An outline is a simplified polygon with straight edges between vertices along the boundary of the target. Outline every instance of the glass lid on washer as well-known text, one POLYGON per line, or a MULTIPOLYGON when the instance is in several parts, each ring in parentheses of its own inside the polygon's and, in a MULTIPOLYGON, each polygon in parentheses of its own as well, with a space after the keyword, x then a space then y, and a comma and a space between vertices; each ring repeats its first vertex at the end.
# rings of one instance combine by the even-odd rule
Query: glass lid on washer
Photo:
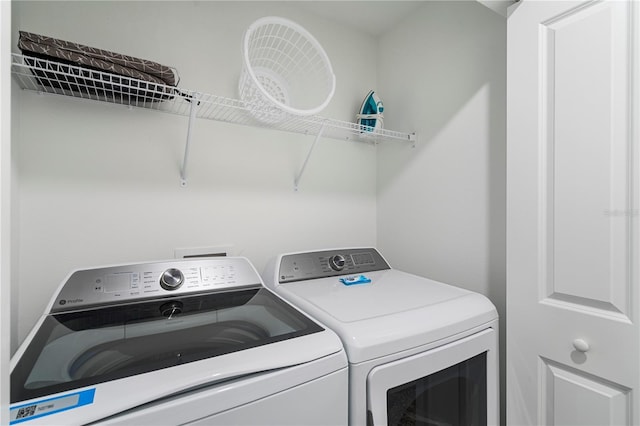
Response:
POLYGON ((74 311, 53 312, 46 317, 11 372, 11 403, 16 402, 180 365, 322 331, 321 327, 262 287, 227 289, 221 292, 188 294, 74 311))

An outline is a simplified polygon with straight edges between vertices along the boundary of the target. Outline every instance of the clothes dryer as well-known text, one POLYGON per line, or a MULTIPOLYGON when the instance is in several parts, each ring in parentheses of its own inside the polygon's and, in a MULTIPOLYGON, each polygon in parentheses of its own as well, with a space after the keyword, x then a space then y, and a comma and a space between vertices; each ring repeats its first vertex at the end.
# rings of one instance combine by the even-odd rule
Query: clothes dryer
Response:
POLYGON ((339 337, 264 288, 257 272, 247 259, 226 257, 194 260, 180 260, 106 267, 75 271, 62 283, 43 315, 11 360, 10 424, 97 424, 174 425, 179 424, 262 425, 338 425, 347 423, 347 360, 339 337))
POLYGON ((497 425, 499 421, 498 370, 498 316, 495 308, 487 298, 479 294, 391 268, 375 248, 351 248, 293 253, 279 255, 268 265, 263 276, 266 286, 336 332, 342 340, 349 360, 349 421, 351 425, 497 425))

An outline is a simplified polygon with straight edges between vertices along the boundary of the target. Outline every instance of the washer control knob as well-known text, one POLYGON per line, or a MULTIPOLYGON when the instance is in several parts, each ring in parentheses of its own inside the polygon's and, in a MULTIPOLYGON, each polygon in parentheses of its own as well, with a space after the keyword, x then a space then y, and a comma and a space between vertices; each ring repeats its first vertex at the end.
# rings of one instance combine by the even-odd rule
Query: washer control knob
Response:
POLYGON ((184 275, 179 269, 171 268, 164 271, 160 279, 160 283, 161 287, 167 290, 175 290, 183 284, 184 280, 184 275))
POLYGON ((330 257, 329 262, 329 266, 335 271, 341 271, 344 267, 346 262, 344 256, 338 254, 330 257))

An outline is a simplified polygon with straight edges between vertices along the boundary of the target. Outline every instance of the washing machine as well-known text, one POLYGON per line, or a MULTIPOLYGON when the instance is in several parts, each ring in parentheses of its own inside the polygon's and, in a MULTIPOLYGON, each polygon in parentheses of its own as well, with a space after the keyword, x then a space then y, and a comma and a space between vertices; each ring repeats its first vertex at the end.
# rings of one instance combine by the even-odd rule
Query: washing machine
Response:
POLYGON ((346 356, 338 336, 265 288, 257 272, 247 259, 238 256, 132 264, 79 270, 70 274, 59 287, 43 315, 11 360, 10 395, 10 423, 61 425, 91 424, 164 425, 191 424, 216 425, 342 425, 347 423, 348 372, 346 356))
POLYGON ((268 264, 263 277, 266 286, 336 332, 343 342, 349 362, 349 424, 354 425, 479 425, 495 425, 499 424, 498 367, 498 317, 496 309, 486 297, 476 293, 391 268, 389 264, 375 248, 350 248, 281 254, 268 264))

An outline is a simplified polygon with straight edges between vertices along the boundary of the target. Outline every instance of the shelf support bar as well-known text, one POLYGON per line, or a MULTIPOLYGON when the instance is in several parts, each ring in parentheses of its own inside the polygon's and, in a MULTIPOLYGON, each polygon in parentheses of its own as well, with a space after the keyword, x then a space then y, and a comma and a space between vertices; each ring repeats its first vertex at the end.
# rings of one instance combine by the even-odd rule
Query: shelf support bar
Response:
POLYGON ((325 127, 326 121, 324 121, 321 126, 309 150, 306 158, 301 168, 294 181, 294 190, 298 192, 299 183, 305 170, 309 160, 315 147, 323 132, 325 127))
POLYGON ((190 113, 189 118, 186 143, 185 148, 183 162, 180 174, 181 182, 181 187, 186 187, 187 183, 187 173, 186 175, 189 152, 190 145, 192 137, 193 128, 195 121, 197 110, 199 103, 200 94, 196 92, 191 99, 190 113))

